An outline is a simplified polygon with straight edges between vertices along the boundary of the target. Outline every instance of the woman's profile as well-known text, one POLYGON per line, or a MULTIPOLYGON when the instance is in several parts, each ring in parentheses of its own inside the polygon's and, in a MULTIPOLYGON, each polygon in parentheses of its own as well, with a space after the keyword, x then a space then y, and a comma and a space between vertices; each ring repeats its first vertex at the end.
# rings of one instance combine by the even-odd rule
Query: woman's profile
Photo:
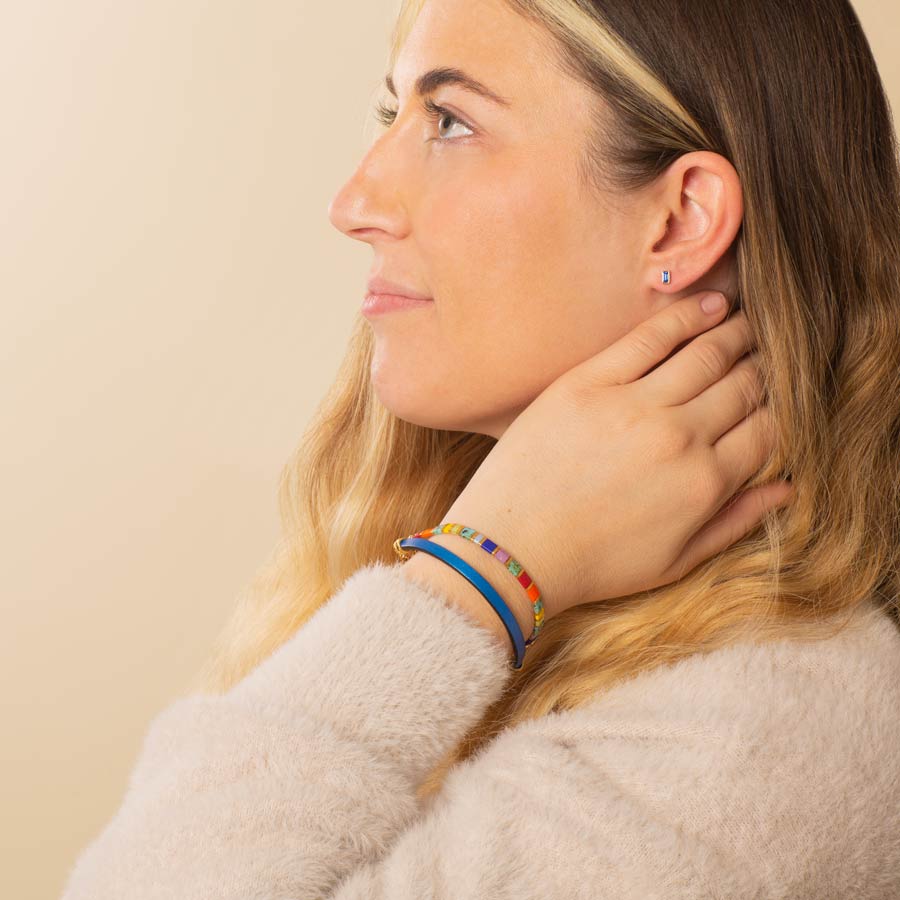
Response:
POLYGON ((393 898, 895 898, 900 896, 900 568, 900 164, 891 113, 869 45, 849 0, 402 0, 377 113, 381 130, 328 208, 331 225, 372 249, 371 281, 342 365, 280 480, 281 539, 240 602, 192 691, 151 723, 120 810, 73 865, 62 900, 242 898, 393 898))

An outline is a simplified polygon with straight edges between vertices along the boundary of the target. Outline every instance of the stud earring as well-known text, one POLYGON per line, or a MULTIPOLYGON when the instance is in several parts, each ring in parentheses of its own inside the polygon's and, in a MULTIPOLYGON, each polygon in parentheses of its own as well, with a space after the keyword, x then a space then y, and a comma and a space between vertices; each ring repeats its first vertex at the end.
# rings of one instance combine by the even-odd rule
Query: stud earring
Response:
POLYGON ((662 273, 662 284, 669 284, 671 279, 671 275, 669 270, 664 270, 662 273))

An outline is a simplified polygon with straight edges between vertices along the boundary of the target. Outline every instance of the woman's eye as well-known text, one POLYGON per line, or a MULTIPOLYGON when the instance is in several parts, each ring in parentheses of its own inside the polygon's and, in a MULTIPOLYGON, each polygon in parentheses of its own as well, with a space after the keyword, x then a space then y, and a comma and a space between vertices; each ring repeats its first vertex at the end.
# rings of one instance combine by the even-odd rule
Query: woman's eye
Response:
MULTIPOLYGON (((461 125, 474 135, 474 130, 458 117, 448 110, 433 103, 430 98, 426 98, 424 105, 428 118, 439 125, 443 119, 447 119, 454 123, 461 125)), ((396 119, 397 111, 378 102, 375 112, 375 117, 384 127, 390 127, 396 119)), ((445 142, 452 140, 452 138, 439 137, 438 141, 445 142)), ((470 135, 462 135, 465 137, 470 135)))

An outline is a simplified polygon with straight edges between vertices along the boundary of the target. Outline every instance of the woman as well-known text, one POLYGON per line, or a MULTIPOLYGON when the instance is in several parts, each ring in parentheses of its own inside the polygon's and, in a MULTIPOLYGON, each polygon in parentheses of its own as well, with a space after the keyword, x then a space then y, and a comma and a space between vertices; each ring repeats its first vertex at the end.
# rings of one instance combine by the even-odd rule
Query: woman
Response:
POLYGON ((400 9, 386 86, 395 98, 379 112, 386 127, 330 207, 332 224, 375 249, 372 290, 340 375, 282 479, 283 539, 245 598, 200 682, 152 723, 121 810, 75 864, 63 899, 154 898, 898 897, 900 856, 898 560, 900 544, 900 181, 889 109, 859 20, 846 0, 621 1, 617 0, 409 0, 400 9), (731 314, 700 309, 709 290, 727 295, 731 314), (426 298, 389 311, 391 290, 426 298))

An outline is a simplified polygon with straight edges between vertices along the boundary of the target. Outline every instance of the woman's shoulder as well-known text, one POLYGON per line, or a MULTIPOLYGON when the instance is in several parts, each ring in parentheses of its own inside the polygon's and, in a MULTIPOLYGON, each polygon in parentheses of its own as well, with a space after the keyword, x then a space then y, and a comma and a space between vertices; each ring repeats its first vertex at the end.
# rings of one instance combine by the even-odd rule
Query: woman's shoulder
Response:
POLYGON ((606 814, 612 797, 683 834, 695 834, 724 856, 770 848, 784 861, 794 857, 831 865, 849 845, 856 851, 877 853, 879 842, 895 840, 894 823, 884 811, 900 808, 900 765, 895 752, 900 742, 900 630, 885 612, 867 603, 838 635, 818 641, 782 640, 767 643, 741 642, 643 673, 616 686, 585 706, 529 720, 500 735, 482 761, 497 772, 521 755, 547 761, 541 771, 576 768, 585 787, 593 784, 606 814))
MULTIPOLYGON (((659 691, 649 692, 660 702, 667 687, 673 705, 681 698, 680 704, 713 723, 724 713, 733 724, 735 718, 770 721, 802 715, 805 708, 821 722, 848 714, 852 707, 865 714, 889 713, 900 698, 900 629, 886 611, 869 600, 858 607, 834 636, 812 639, 742 640, 721 649, 687 658, 666 669, 646 673, 648 682, 655 682, 659 691)), ((641 684, 622 685, 621 697, 641 691, 641 684)))
POLYGON ((694 896, 681 883, 716 885, 716 896, 776 896, 845 896, 888 897, 900 883, 900 858, 884 849, 896 846, 896 809, 900 809, 900 716, 900 631, 886 613, 867 606, 838 634, 820 641, 741 642, 638 675, 580 707, 522 722, 500 734, 478 755, 448 776, 447 790, 487 796, 485 785, 510 784, 510 790, 523 790, 522 769, 534 773, 526 787, 528 808, 541 810, 541 832, 549 821, 564 821, 592 847, 612 848, 627 870, 647 872, 676 886, 665 896, 694 896))
POLYGON ((855 727, 863 731, 878 726, 881 740, 900 740, 900 718, 895 713, 900 704, 900 629, 886 611, 866 601, 836 635, 816 640, 786 638, 761 642, 749 639, 649 670, 619 684, 580 708, 524 723, 539 730, 563 722, 566 728, 578 723, 589 730, 626 722, 677 728, 680 735, 689 729, 728 741, 742 740, 758 743, 768 737, 783 745, 789 735, 808 740, 816 736, 829 741, 829 752, 840 752, 838 737, 855 727))

